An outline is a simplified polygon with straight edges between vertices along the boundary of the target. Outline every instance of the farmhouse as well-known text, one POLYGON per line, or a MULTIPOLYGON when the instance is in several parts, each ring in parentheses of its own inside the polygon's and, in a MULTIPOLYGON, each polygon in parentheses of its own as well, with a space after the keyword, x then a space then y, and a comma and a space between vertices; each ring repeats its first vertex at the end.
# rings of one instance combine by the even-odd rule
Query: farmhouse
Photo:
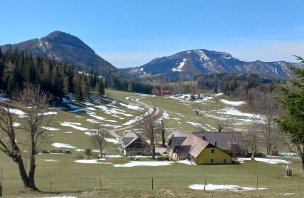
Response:
POLYGON ((121 145, 120 149, 121 153, 122 154, 126 156, 135 155, 148 155, 150 152, 150 146, 147 141, 142 138, 139 134, 134 132, 130 132, 121 138, 121 145))
POLYGON ((169 152, 169 156, 171 156, 171 158, 175 160, 184 159, 188 159, 189 153, 189 149, 188 149, 181 145, 185 140, 187 137, 187 136, 182 130, 178 129, 168 136, 168 142, 169 152))
POLYGON ((230 154, 220 149, 219 148, 203 139, 198 133, 191 133, 185 140, 182 144, 181 146, 190 148, 189 149, 189 159, 199 165, 202 164, 231 164, 232 162, 232 158, 230 154))
POLYGON ((183 131, 180 129, 176 129, 175 131, 168 136, 168 145, 170 149, 174 149, 175 146, 180 145, 181 145, 186 138, 187 138, 187 134, 183 131))
POLYGON ((234 157, 239 156, 237 157, 245 156, 246 153, 243 136, 241 132, 204 132, 200 133, 194 133, 195 135, 212 144, 218 148, 228 153, 232 156, 234 157))

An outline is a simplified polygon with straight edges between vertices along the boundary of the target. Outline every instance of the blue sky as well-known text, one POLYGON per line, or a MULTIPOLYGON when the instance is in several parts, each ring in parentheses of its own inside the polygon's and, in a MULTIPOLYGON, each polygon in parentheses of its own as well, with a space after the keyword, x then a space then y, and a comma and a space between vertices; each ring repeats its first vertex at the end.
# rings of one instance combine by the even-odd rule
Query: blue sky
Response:
POLYGON ((94 51, 117 67, 138 66, 146 63, 156 57, 166 56, 189 49, 206 49, 227 52, 242 60, 249 61, 257 60, 272 61, 284 60, 291 61, 296 61, 292 55, 304 56, 304 0, 298 0, 160 0, 43 0, 29 0, 25 1, 17 0, 2 0, 0 4, 1 16, 0 45, 11 43, 16 43, 33 38, 40 38, 55 30, 63 31, 77 36, 91 47, 94 51))

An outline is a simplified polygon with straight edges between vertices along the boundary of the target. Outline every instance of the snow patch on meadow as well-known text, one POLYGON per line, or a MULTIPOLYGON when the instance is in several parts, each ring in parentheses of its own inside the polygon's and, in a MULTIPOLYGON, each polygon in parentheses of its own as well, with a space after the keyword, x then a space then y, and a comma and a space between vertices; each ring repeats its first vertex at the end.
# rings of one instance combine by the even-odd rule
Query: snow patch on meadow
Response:
POLYGON ((37 115, 57 115, 57 112, 45 112, 43 113, 37 115))
POLYGON ((22 125, 19 123, 15 122, 14 121, 12 126, 15 127, 20 127, 22 125))
POLYGON ((244 105, 247 103, 244 101, 229 101, 224 99, 220 99, 221 102, 228 105, 235 106, 239 106, 244 105))
POLYGON ((94 111, 96 111, 96 109, 92 107, 86 107, 85 110, 94 111))
POLYGON ((43 161, 50 162, 58 162, 60 160, 50 159, 46 159, 43 161))
POLYGON ((169 119, 170 118, 168 113, 166 112, 168 111, 164 111, 162 117, 160 118, 165 119, 169 119))
POLYGON ((17 109, 15 109, 11 108, 13 109, 8 109, 8 112, 14 114, 19 116, 17 117, 24 118, 25 118, 26 113, 21 110, 17 109))
POLYGON ((125 164, 116 164, 112 166, 117 167, 128 167, 145 166, 153 166, 151 167, 160 166, 167 166, 172 164, 175 162, 169 161, 131 161, 125 164))
POLYGON ((43 197, 46 198, 78 198, 75 196, 53 196, 51 197, 43 197))
POLYGON ((120 144, 119 140, 112 138, 104 138, 105 141, 108 142, 115 144, 120 144))
POLYGON ((49 131, 58 131, 59 129, 58 128, 48 127, 40 127, 42 128, 49 131))
POLYGON ((203 125, 199 123, 187 121, 189 122, 186 122, 196 127, 204 129, 208 131, 210 131, 210 129, 209 129, 203 125))
POLYGON ((102 122, 100 122, 98 121, 93 119, 88 119, 85 121, 98 124, 102 122))
POLYGON ((52 146, 58 148, 67 148, 76 149, 76 147, 69 145, 71 144, 59 143, 53 143, 52 146))
MULTIPOLYGON (((260 158, 255 158, 254 157, 255 161, 262 162, 270 164, 290 164, 293 162, 281 159, 260 158)), ((238 161, 242 162, 247 161, 251 161, 251 158, 237 158, 238 161)))
POLYGON ((127 117, 131 117, 134 115, 127 113, 125 113, 125 111, 120 109, 114 108, 111 109, 105 112, 106 114, 115 115, 122 115, 127 117))
MULTIPOLYGON (((236 185, 218 184, 220 185, 212 184, 206 184, 206 186, 203 184, 191 184, 193 185, 189 185, 190 190, 191 189, 198 190, 215 191, 219 190, 226 191, 232 191, 236 192, 241 191, 245 191, 256 190, 256 188, 252 187, 243 187, 236 185)), ((258 188, 258 190, 264 190, 268 188, 266 188, 258 188)))
POLYGON ((223 95, 225 94, 223 93, 218 93, 213 95, 216 97, 223 95))
POLYGON ((175 161, 178 163, 189 165, 194 165, 192 162, 187 159, 185 160, 181 160, 175 161))
POLYGON ((149 110, 144 114, 140 116, 136 116, 135 118, 130 120, 127 122, 121 125, 127 126, 135 123, 143 119, 143 116, 151 114, 153 112, 153 108, 149 108, 149 110))
POLYGON ((101 162, 105 159, 83 159, 81 160, 76 160, 73 162, 84 164, 112 164, 114 163, 108 162, 101 162))
POLYGON ((95 118, 99 120, 105 120, 105 118, 101 116, 93 115, 94 114, 90 115, 90 116, 95 118))
POLYGON ((245 113, 242 112, 234 108, 226 108, 219 110, 218 113, 227 115, 240 116, 252 118, 260 119, 261 116, 257 114, 245 113))
POLYGON ((118 125, 104 124, 99 125, 102 126, 103 126, 110 129, 116 129, 122 127, 118 125))
POLYGON ((78 123, 66 122, 62 122, 64 123, 59 123, 63 126, 69 127, 82 131, 89 130, 87 128, 81 127, 80 128, 81 124, 82 123, 78 123))
POLYGON ((132 110, 136 110, 140 111, 144 110, 144 109, 138 106, 129 104, 119 103, 120 105, 132 110))

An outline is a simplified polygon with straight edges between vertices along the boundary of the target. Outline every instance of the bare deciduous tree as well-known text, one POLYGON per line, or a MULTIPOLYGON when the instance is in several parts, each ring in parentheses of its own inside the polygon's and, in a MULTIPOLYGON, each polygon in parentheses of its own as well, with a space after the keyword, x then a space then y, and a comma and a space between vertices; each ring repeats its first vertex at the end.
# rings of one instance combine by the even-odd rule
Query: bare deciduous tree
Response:
POLYGON ((150 146, 152 159, 155 159, 155 137, 157 133, 159 133, 160 126, 155 123, 154 116, 151 114, 147 114, 143 116, 142 123, 142 127, 146 135, 150 142, 150 146))
POLYGON ((192 105, 192 107, 196 113, 196 115, 199 115, 200 111, 200 105, 197 103, 193 102, 192 105))
POLYGON ((14 123, 18 118, 13 114, 17 111, 7 103, 0 103, 0 150, 3 152, 16 163, 18 164, 18 167, 21 178, 26 189, 39 191, 35 184, 36 156, 38 153, 39 146, 48 138, 45 133, 53 117, 52 115, 47 115, 46 113, 49 107, 49 103, 48 102, 50 98, 49 94, 46 93, 37 88, 31 86, 22 91, 21 100, 28 108, 23 108, 26 114, 22 118, 24 125, 22 129, 24 132, 24 136, 28 138, 28 141, 22 143, 16 140, 17 138, 21 138, 14 127, 14 123), (28 170, 26 169, 24 161, 25 156, 23 152, 25 149, 30 160, 30 162, 28 170))
POLYGON ((261 114, 263 116, 260 116, 259 121, 260 124, 263 129, 261 134, 263 137, 267 155, 272 155, 272 151, 277 151, 273 148, 276 147, 280 144, 278 141, 283 141, 283 137, 280 133, 276 128, 273 118, 280 113, 279 110, 278 106, 274 99, 274 94, 270 92, 268 93, 257 93, 258 96, 255 98, 260 98, 255 100, 254 99, 253 104, 254 110, 261 114))
POLYGON ((227 127, 229 127, 229 123, 230 122, 226 121, 219 120, 217 123, 218 128, 218 132, 222 132, 223 129, 227 127))
POLYGON ((93 147, 99 149, 100 153, 100 157, 104 156, 103 155, 103 153, 104 147, 105 139, 107 136, 107 131, 103 130, 98 130, 91 136, 91 140, 93 147))
POLYGON ((249 148, 252 153, 251 158, 252 161, 254 161, 254 157, 256 152, 257 152, 257 149, 260 144, 261 136, 260 138, 260 133, 256 125, 253 125, 248 132, 244 133, 244 138, 246 147, 249 148))

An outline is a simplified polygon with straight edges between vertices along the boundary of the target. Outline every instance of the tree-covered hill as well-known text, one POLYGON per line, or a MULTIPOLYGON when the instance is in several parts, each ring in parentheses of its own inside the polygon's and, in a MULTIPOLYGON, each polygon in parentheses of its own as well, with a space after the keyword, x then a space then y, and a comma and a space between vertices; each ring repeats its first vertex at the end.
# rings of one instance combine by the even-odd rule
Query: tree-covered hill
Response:
POLYGON ((152 89, 152 86, 137 82, 124 78, 118 74, 99 76, 98 71, 91 70, 86 73, 78 71, 76 67, 73 65, 58 61, 52 58, 40 57, 33 56, 27 53, 13 49, 6 50, 3 54, 0 48, 0 89, 7 93, 8 95, 12 96, 17 93, 18 93, 29 84, 34 84, 39 85, 41 89, 54 95, 55 97, 60 98, 69 93, 73 93, 80 101, 87 97, 90 92, 94 92, 98 95, 103 95, 104 91, 103 90, 105 86, 109 88, 126 91, 144 93, 150 93, 152 89))

